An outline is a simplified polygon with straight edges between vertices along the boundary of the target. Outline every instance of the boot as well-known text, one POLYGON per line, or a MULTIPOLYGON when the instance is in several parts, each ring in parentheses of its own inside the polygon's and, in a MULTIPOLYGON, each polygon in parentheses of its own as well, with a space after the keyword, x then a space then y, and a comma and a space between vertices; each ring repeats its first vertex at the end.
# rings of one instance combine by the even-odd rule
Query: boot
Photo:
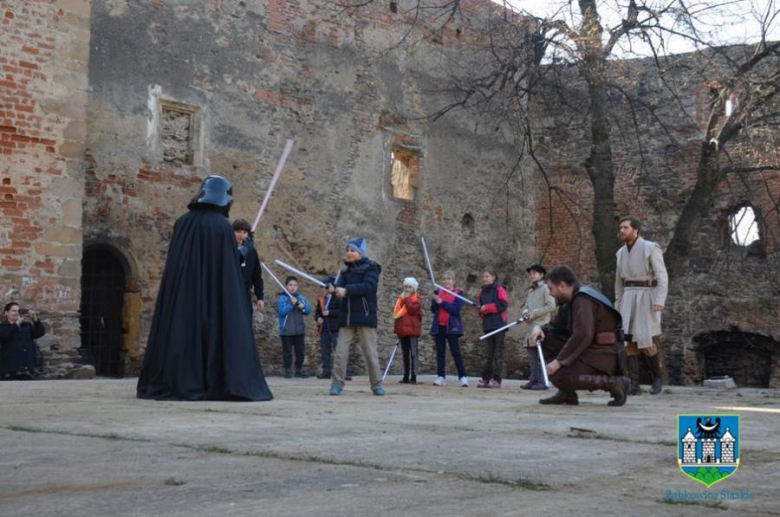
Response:
POLYGON ((289 379, 293 378, 292 368, 287 368, 285 369, 284 378, 289 379))
POLYGON ((628 356, 627 361, 628 372, 630 379, 630 384, 631 384, 628 395, 641 395, 642 393, 641 387, 639 381, 639 356, 628 356))
POLYGON ((578 397, 575 391, 569 391, 559 390, 556 394, 551 397, 544 399, 540 399, 538 403, 545 405, 578 405, 578 397))
POLYGON ((600 390, 608 391, 613 398, 608 404, 610 406, 621 406, 625 404, 627 393, 630 387, 631 382, 629 378, 624 377, 601 375, 579 375, 577 379, 578 386, 589 391, 600 390))
POLYGON ((660 359, 660 353, 647 358, 650 365, 650 369, 652 380, 652 385, 650 393, 654 395, 661 393, 663 386, 662 373, 662 367, 660 359))
POLYGON ((607 405, 610 406, 623 406, 627 400, 627 396, 632 384, 630 378, 620 376, 622 377, 610 377, 611 389, 609 390, 611 395, 613 396, 613 400, 609 401, 607 405))
POLYGON ((410 378, 409 384, 417 384, 417 379, 416 375, 412 374, 410 378))
POLYGON ((406 372, 403 376, 401 381, 400 382, 400 383, 407 384, 410 382, 409 376, 406 372))

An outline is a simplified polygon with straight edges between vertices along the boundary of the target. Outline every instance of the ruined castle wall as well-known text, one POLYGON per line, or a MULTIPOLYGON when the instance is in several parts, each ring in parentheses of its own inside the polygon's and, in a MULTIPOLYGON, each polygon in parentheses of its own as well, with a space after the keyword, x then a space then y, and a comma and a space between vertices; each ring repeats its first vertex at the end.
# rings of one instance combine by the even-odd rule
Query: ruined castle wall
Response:
MULTIPOLYGON (((495 264, 520 296, 523 272, 534 254, 533 239, 536 193, 522 188, 527 179, 518 174, 501 190, 517 158, 514 147, 501 129, 480 122, 472 113, 456 112, 434 122, 421 116, 439 107, 440 95, 431 94, 447 81, 443 56, 467 55, 469 47, 448 34, 442 43, 424 40, 411 47, 394 48, 405 30, 383 3, 358 21, 330 10, 325 1, 250 0, 138 2, 96 1, 92 14, 88 151, 84 229, 86 243, 111 244, 134 264, 131 283, 140 300, 138 341, 125 347, 125 374, 136 371, 142 355, 173 224, 207 173, 221 173, 233 181, 235 202, 230 216, 253 219, 287 137, 297 139, 295 148, 259 228, 255 243, 264 260, 283 259, 320 276, 336 273, 348 237, 358 235, 368 238, 370 255, 384 266, 380 288, 380 358, 384 365, 393 343, 391 309, 405 275, 419 278, 426 308, 431 292, 419 243, 421 235, 427 237, 437 271, 452 267, 471 296, 476 296, 481 268, 495 264), (391 182, 392 155, 407 156, 415 177, 413 200, 395 199, 391 182)), ((254 318, 264 368, 277 373, 282 365, 275 313, 278 289, 266 277, 267 310, 254 318)), ((467 309, 465 350, 471 374, 478 372, 481 361, 480 324, 472 309, 467 309)), ((308 326, 307 361, 312 371, 320 362, 313 318, 308 326)), ((435 352, 429 337, 421 345, 424 372, 434 372, 435 352)), ((516 349, 511 349, 510 373, 522 369, 516 349)), ((302 292, 314 302, 317 288, 304 282, 302 292)), ((426 310, 423 327, 430 328, 431 316, 426 310)))
MULTIPOLYGON (((698 346, 700 338, 714 332, 735 331, 749 343, 751 334, 780 342, 778 287, 780 229, 776 205, 780 192, 780 174, 773 170, 730 176, 718 186, 709 212, 698 231, 691 260, 681 276, 672 280, 663 323, 665 348, 670 380, 676 383, 699 383, 706 374, 706 360, 698 346), (728 215, 746 203, 756 209, 760 217, 762 242, 747 249, 735 246, 729 236, 728 215)), ((644 222, 643 236, 660 244, 665 251, 672 237, 677 220, 695 184, 701 142, 708 116, 709 81, 720 77, 694 73, 694 67, 677 67, 665 77, 683 95, 673 98, 650 64, 639 61, 621 64, 614 79, 635 102, 631 110, 623 93, 612 91, 613 111, 613 149, 616 167, 616 199, 619 215, 635 215, 644 222), (642 104, 651 107, 657 117, 665 122, 668 134, 642 104)), ((594 240, 591 233, 593 190, 583 166, 589 152, 589 121, 584 110, 579 118, 570 112, 539 117, 540 142, 539 151, 555 190, 550 191, 544 183, 539 186, 536 245, 548 264, 570 263, 588 282, 597 283, 594 240)), ((749 142, 745 137, 729 144, 729 151, 737 167, 762 165, 778 153, 776 132, 752 129, 749 142)), ((570 77, 570 105, 586 106, 576 77, 570 77)), ((780 383, 780 370, 774 368, 769 385, 780 383)), ((776 363, 780 350, 773 351, 776 363)), ((552 113, 547 105, 544 114, 552 113)))
POLYGON ((47 336, 39 340, 52 376, 59 376, 78 358, 79 336, 79 308, 82 244, 83 163, 86 127, 91 2, 87 0, 6 0, 0 6, 0 155, 0 289, 5 303, 12 300, 39 311, 47 329, 47 336))

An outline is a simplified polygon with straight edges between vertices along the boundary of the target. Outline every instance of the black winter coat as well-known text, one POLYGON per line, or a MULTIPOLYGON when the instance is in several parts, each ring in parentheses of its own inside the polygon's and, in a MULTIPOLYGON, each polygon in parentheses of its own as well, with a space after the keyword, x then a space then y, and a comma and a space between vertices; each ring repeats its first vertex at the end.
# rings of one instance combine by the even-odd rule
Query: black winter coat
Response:
POLYGON ((31 374, 41 369, 40 353, 34 340, 45 335, 45 329, 40 319, 32 323, 25 321, 18 326, 7 321, 0 323, 0 376, 26 370, 31 374))
POLYGON ((377 291, 381 267, 377 262, 364 258, 352 263, 347 263, 347 268, 341 272, 336 287, 344 287, 347 291, 347 297, 341 299, 339 324, 341 327, 348 326, 360 326, 377 327, 377 291))

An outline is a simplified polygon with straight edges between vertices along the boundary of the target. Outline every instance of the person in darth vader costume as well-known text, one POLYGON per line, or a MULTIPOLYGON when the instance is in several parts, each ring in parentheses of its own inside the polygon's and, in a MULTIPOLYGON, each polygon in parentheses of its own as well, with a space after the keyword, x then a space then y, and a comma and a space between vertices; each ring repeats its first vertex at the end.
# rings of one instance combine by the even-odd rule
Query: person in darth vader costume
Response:
POLYGON ((251 319, 251 310, 248 305, 240 265, 240 256, 231 224, 227 218, 232 201, 232 186, 224 177, 210 176, 204 180, 198 193, 188 206, 189 212, 178 219, 175 225, 161 282, 144 360, 137 387, 137 398, 163 400, 189 400, 269 401, 273 398, 262 371, 254 341, 251 319))

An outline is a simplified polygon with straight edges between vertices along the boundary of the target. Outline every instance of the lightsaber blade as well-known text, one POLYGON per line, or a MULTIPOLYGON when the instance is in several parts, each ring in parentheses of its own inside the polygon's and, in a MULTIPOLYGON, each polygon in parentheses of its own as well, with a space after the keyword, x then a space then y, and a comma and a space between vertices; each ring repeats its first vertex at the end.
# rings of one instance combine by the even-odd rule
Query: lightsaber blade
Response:
POLYGON ((431 282, 436 287, 436 283, 433 270, 430 259, 425 239, 421 237, 422 248, 424 253, 425 258, 427 267, 429 271, 431 282))
POLYGON ((265 210, 270 199, 272 193, 294 145, 294 140, 288 139, 269 186, 257 215, 251 229, 252 233, 254 233, 265 210))
POLYGON ((440 290, 450 294, 458 298, 471 305, 476 306, 476 303, 469 299, 452 291, 445 288, 438 284, 434 284, 434 286, 440 290))
POLYGON ((502 327, 480 337, 479 340, 483 340, 496 334, 506 330, 514 326, 524 322, 528 319, 524 316, 502 327))
POLYGON ((537 340, 536 345, 539 357, 541 364, 545 386, 549 388, 551 385, 548 376, 547 370, 547 366, 545 362, 543 353, 541 340, 537 340))
POLYGON ((382 378, 383 383, 389 371, 390 367, 392 363, 397 350, 399 341, 397 340, 394 347, 386 367, 382 378))
POLYGON ((274 274, 265 264, 261 262, 261 266, 276 283, 283 291, 287 295, 292 299, 295 300, 295 298, 286 288, 281 282, 274 274))
POLYGON ((280 266, 319 286, 323 288, 328 286, 318 279, 282 261, 277 259, 275 263, 280 266))

